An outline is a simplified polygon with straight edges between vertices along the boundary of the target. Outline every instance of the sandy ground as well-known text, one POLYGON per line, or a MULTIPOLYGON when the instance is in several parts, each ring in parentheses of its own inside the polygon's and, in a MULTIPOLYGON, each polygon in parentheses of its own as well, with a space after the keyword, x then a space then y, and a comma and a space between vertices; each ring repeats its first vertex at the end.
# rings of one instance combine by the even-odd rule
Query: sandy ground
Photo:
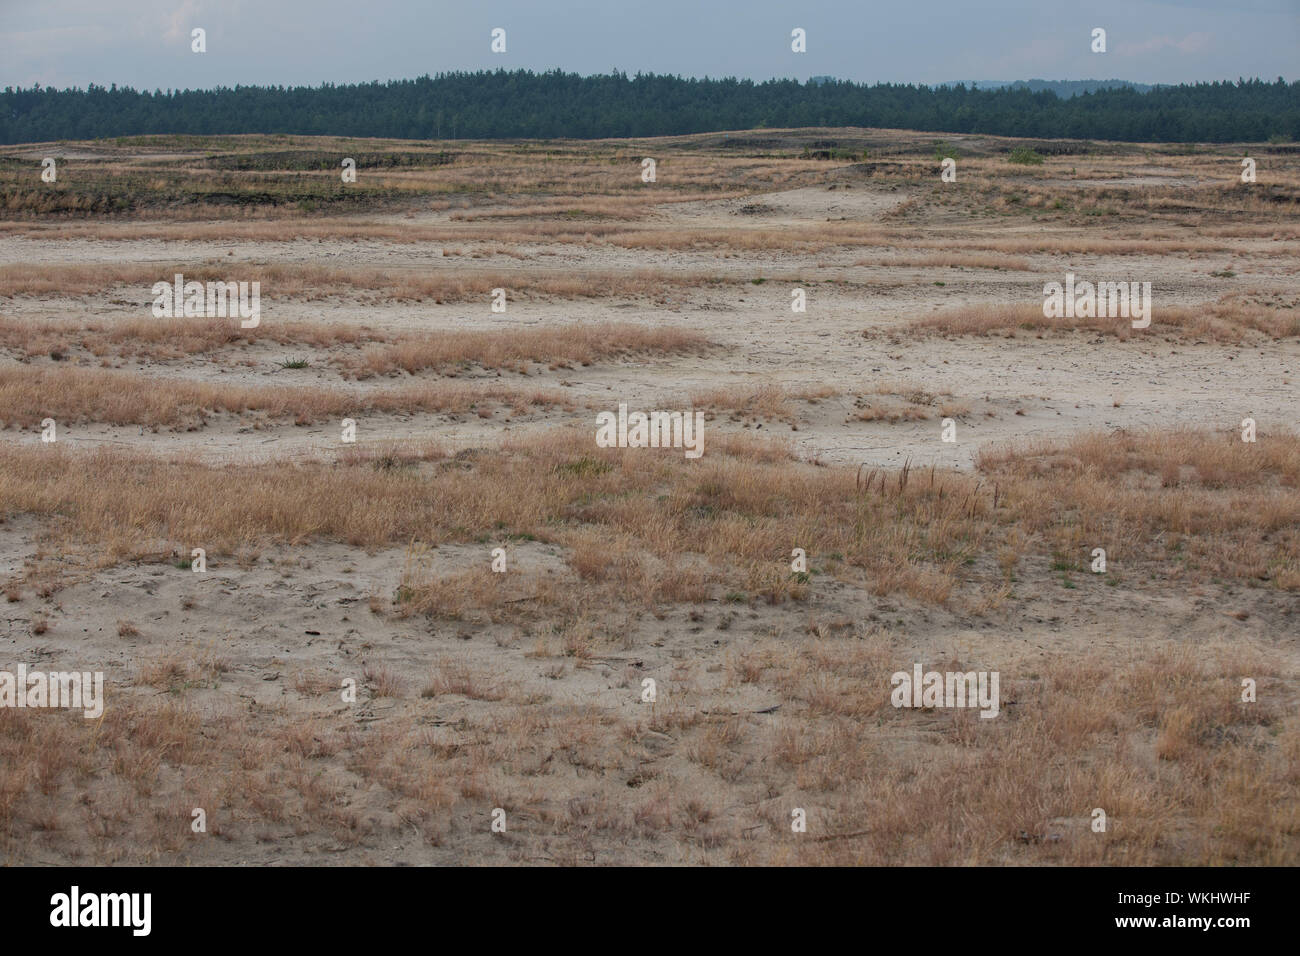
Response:
MULTIPOLYGON (((196 262, 307 263, 414 270, 698 271, 745 280, 746 285, 674 289, 670 309, 640 299, 512 300, 504 316, 482 305, 376 304, 341 295, 311 302, 284 300, 263 288, 263 322, 320 321, 403 331, 514 328, 609 320, 693 328, 717 343, 706 354, 467 378, 566 390, 580 408, 518 416, 366 416, 357 423, 361 440, 431 438, 471 448, 560 423, 593 422, 598 407, 680 408, 693 392, 728 385, 834 386, 841 395, 798 406, 794 422, 748 420, 719 413, 709 429, 756 430, 786 438, 807 457, 851 465, 925 465, 969 469, 980 446, 1084 431, 1186 425, 1228 430, 1250 415, 1263 431, 1300 428, 1300 341, 1238 346, 1179 341, 1160 332, 1161 307, 1204 303, 1236 290, 1296 297, 1295 260, 1269 257, 1267 241, 1227 239, 1233 256, 1027 256, 1031 271, 890 265, 907 250, 865 249, 806 254, 635 251, 605 246, 513 243, 525 259, 443 257, 442 244, 336 240, 295 242, 2 239, 0 264, 196 262), (1154 281, 1152 329, 1125 342, 1083 334, 916 341, 902 331, 908 318, 955 306, 1041 300, 1042 283, 1067 272, 1154 281), (942 443, 938 407, 922 422, 854 422, 854 400, 884 383, 926 390, 969 409, 957 417, 957 443, 942 443), (788 297, 797 277, 809 285, 808 312, 791 314, 788 297)), ((7 575, 66 560, 68 580, 48 602, 29 591, 7 605, 0 668, 16 662, 106 670, 110 697, 164 693, 136 681, 145 662, 215 653, 230 663, 217 685, 186 690, 186 700, 206 716, 285 714, 370 732, 398 720, 415 721, 437 741, 453 741, 457 726, 488 726, 499 705, 487 700, 418 696, 420 678, 436 660, 458 660, 511 693, 619 719, 635 719, 641 679, 652 676, 704 710, 771 722, 784 702, 765 687, 723 681, 724 662, 744 646, 798 645, 812 628, 871 630, 902 660, 949 660, 1021 674, 1049 655, 1136 654, 1136 649, 1234 640, 1264 646, 1293 661, 1300 652, 1296 599, 1276 592, 1220 587, 1176 593, 1082 581, 1072 590, 1030 580, 1000 615, 985 617, 829 584, 804 605, 670 609, 662 619, 633 610, 611 610, 605 624, 617 647, 582 663, 536 654, 532 635, 476 617, 451 623, 373 614, 368 599, 393 597, 405 559, 402 548, 368 553, 332 543, 272 549, 243 562, 210 558, 207 574, 192 574, 165 560, 96 569, 82 557, 42 554, 36 522, 18 518, 0 527, 0 559, 7 575), (405 694, 344 704, 336 691, 311 695, 294 690, 295 675, 319 671, 334 685, 377 663, 404 675, 405 694), (52 626, 35 634, 36 616, 52 626), (119 635, 124 620, 139 633, 119 635)), ((546 829, 526 806, 514 811, 518 837, 494 842, 473 802, 456 806, 441 847, 413 837, 362 778, 338 770, 362 824, 359 848, 325 834, 227 819, 221 839, 160 853, 162 859, 196 863, 548 861, 547 850, 529 835, 546 829)), ((58 440, 73 448, 100 444, 234 462, 339 451, 337 422, 304 426, 217 415, 197 430, 150 430, 61 422, 58 440)), ((665 228, 779 228, 842 219, 874 223, 908 196, 858 182, 850 189, 808 188, 734 200, 672 204, 658 214, 665 228)), ((409 376, 344 383, 323 351, 260 343, 197 360, 121 364, 139 374, 229 383, 324 384, 361 391, 409 382, 409 376), (291 354, 310 357, 311 368, 285 371, 273 364, 291 354)), ((649 734, 626 746, 610 740, 607 766, 590 772, 614 795, 655 777, 720 798, 725 795, 670 734, 649 734)), ((147 314, 147 288, 76 298, 11 298, 0 302, 4 315, 38 320, 92 317, 110 321, 147 314)), ((592 849, 594 862, 692 862, 708 855, 636 841, 592 849)), ((43 833, 28 845, 27 861, 106 858, 101 842, 43 833)), ((511 562, 525 576, 571 574, 557 548, 532 543, 511 546, 511 562)), ((549 805, 583 797, 595 785, 578 770, 548 781, 549 805)), ((436 548, 432 565, 449 573, 485 559, 486 546, 436 548)), ((1158 185, 1176 171, 1155 168, 1095 185, 1158 185)), ((159 777, 161 798, 193 802, 184 780, 159 777)), ((39 433, 9 428, 0 441, 38 443, 39 433)), ((1009 234, 980 224, 958 238, 1009 234)), ((738 809, 719 817, 720 827, 743 819, 738 809)), ((413 222, 447 222, 443 212, 413 222)))
MULTIPOLYGON (((515 328, 611 320, 695 328, 719 344, 711 354, 505 377, 542 388, 562 382, 583 405, 632 399, 650 408, 680 407, 693 392, 724 385, 834 386, 845 394, 805 410, 795 432, 787 423, 766 426, 790 437, 803 452, 837 463, 899 464, 906 461, 966 468, 981 445, 1082 429, 1184 424, 1228 428, 1253 415, 1263 430, 1295 427, 1300 343, 1289 341, 1254 348, 1172 341, 1159 330, 1161 306, 1196 305, 1236 291, 1283 297, 1296 295, 1291 259, 1266 257, 1268 241, 1227 239, 1237 256, 1026 256, 1032 271, 889 265, 897 250, 866 249, 800 255, 685 253, 565 244, 517 247, 528 259, 443 257, 441 245, 332 240, 281 242, 46 240, 0 237, 0 265, 41 260, 53 263, 293 262, 402 270, 635 272, 652 268, 767 281, 762 285, 673 289, 671 308, 634 300, 511 301, 504 316, 482 306, 359 302, 342 296, 318 301, 277 301, 273 289, 262 290, 263 323, 317 321, 400 331, 515 328), (1041 300, 1042 283, 1070 271, 1079 276, 1126 276, 1153 281, 1154 325, 1126 342, 1086 335, 948 340, 888 336, 911 318, 952 307, 1041 300), (893 424, 846 421, 855 397, 884 383, 949 394, 976 411, 960 418, 956 445, 939 443, 939 420, 893 424), (793 315, 788 303, 797 278, 808 286, 808 312, 793 315), (1234 278, 1210 276, 1231 266, 1234 278), (881 264, 853 266, 864 258, 881 264)), ((837 216, 870 223, 906 197, 860 185, 853 190, 803 189, 738 200, 673 204, 660 214, 666 228, 732 229, 814 224, 837 216), (737 209, 754 204, 764 208, 738 224, 737 209)), ((114 442, 164 451, 193 450, 227 459, 334 449, 333 428, 270 427, 250 438, 241 423, 215 421, 200 432, 139 436, 138 431, 69 423, 61 435, 67 442, 114 442)), ((310 349, 259 345, 228 355, 229 364, 181 362, 123 365, 147 374, 257 384, 339 384, 332 369, 281 370, 274 363, 290 355, 329 360, 310 349)), ((143 287, 96 299, 11 298, 4 314, 35 319, 138 317, 152 299, 143 287)), ((401 422, 380 417, 361 423, 369 438, 434 438, 472 447, 484 424, 416 415, 401 422)), ((490 432, 545 427, 560 419, 549 413, 534 420, 486 425, 490 432)), ((373 379, 348 388, 391 388, 394 380, 373 379)), ((426 214, 425 220, 446 222, 446 214, 426 214)))

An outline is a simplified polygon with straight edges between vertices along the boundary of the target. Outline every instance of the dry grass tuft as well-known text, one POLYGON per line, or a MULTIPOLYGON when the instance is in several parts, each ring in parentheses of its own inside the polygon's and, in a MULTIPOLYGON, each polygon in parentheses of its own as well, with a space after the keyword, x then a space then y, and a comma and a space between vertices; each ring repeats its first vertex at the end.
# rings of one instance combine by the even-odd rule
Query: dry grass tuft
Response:
POLYGON ((1147 336, 1173 336, 1180 340, 1204 340, 1237 344, 1252 338, 1282 339, 1300 336, 1300 309, 1275 309, 1226 300, 1198 307, 1165 307, 1153 302, 1150 326, 1145 329, 1133 329, 1129 318, 1044 318, 1041 303, 973 307, 951 310, 910 320, 903 329, 890 334, 961 336, 1001 335, 1011 337, 1017 332, 1043 333, 1069 331, 1081 331, 1113 335, 1122 340, 1147 336))
POLYGON ((357 389, 317 386, 244 386, 152 379, 129 373, 77 368, 38 369, 12 368, 0 369, 0 418, 6 426, 29 428, 50 416, 58 422, 99 422, 115 425, 141 425, 145 427, 199 427, 215 414, 256 415, 301 425, 369 413, 421 412, 463 414, 483 404, 502 404, 521 415, 533 409, 557 406, 573 409, 575 399, 559 391, 472 383, 433 382, 392 389, 357 389))

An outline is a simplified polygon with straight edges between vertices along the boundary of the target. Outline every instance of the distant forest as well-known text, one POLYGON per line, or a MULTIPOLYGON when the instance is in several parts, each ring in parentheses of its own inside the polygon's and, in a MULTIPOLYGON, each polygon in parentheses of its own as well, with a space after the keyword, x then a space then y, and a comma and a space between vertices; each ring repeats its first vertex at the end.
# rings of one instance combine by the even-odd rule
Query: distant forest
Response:
POLYGON ((1154 88, 1152 85, 1135 83, 1116 79, 1102 80, 1053 81, 1038 79, 1031 79, 1026 81, 973 81, 970 85, 978 89, 992 89, 1004 87, 1023 87, 1035 92, 1050 90, 1063 99, 1087 92, 1125 87, 1129 87, 1144 93, 1154 88))
POLYGON ((138 92, 133 89, 92 85, 86 89, 5 88, 0 95, 0 144, 149 134, 317 134, 408 139, 455 139, 641 137, 772 127, 877 127, 1027 137, 1167 142, 1292 141, 1300 139, 1300 82, 1249 80, 1157 87, 1143 93, 1130 88, 1100 90, 1062 99, 1052 91, 1016 87, 977 89, 966 86, 866 85, 820 77, 816 81, 709 79, 617 73, 584 77, 562 71, 448 73, 408 80, 311 87, 241 86, 203 90, 138 92))

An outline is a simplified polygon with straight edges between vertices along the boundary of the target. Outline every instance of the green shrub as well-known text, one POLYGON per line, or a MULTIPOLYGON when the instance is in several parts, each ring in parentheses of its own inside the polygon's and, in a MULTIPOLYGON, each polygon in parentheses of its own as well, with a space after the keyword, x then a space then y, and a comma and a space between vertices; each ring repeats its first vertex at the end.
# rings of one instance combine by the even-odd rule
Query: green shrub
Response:
POLYGON ((1009 162, 1024 165, 1042 165, 1044 161, 1044 157, 1035 150, 1027 147, 1017 147, 1009 154, 1009 162))

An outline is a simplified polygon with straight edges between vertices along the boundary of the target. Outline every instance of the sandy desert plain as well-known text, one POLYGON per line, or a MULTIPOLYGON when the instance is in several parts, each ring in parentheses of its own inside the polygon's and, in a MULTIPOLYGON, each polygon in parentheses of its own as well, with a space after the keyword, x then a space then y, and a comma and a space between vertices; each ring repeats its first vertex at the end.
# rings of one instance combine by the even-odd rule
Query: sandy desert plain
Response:
POLYGON ((143 138, 0 148, 0 537, 5 617, 0 667, 104 672, 104 714, 0 707, 0 860, 14 864, 1297 864, 1300 847, 1300 146, 1161 146, 826 128, 754 131, 641 140, 435 143, 275 136, 143 138), (618 407, 705 411, 704 452, 596 446, 596 415, 618 407), (891 705, 892 673, 924 669, 999 673, 999 713, 891 705), (1043 317, 1043 284, 1078 280, 1152 282, 1152 320, 1043 317), (185 280, 260 282, 260 325, 207 316, 155 318, 152 285, 185 280), (1045 155, 1040 166, 1009 162, 1016 146, 1045 155), (940 182, 940 157, 956 157, 957 182, 940 182), (1242 157, 1257 161, 1257 182, 1241 183, 1242 157), (57 183, 40 181, 45 156, 56 157, 57 183), (342 158, 356 159, 357 182, 341 182, 342 158))

